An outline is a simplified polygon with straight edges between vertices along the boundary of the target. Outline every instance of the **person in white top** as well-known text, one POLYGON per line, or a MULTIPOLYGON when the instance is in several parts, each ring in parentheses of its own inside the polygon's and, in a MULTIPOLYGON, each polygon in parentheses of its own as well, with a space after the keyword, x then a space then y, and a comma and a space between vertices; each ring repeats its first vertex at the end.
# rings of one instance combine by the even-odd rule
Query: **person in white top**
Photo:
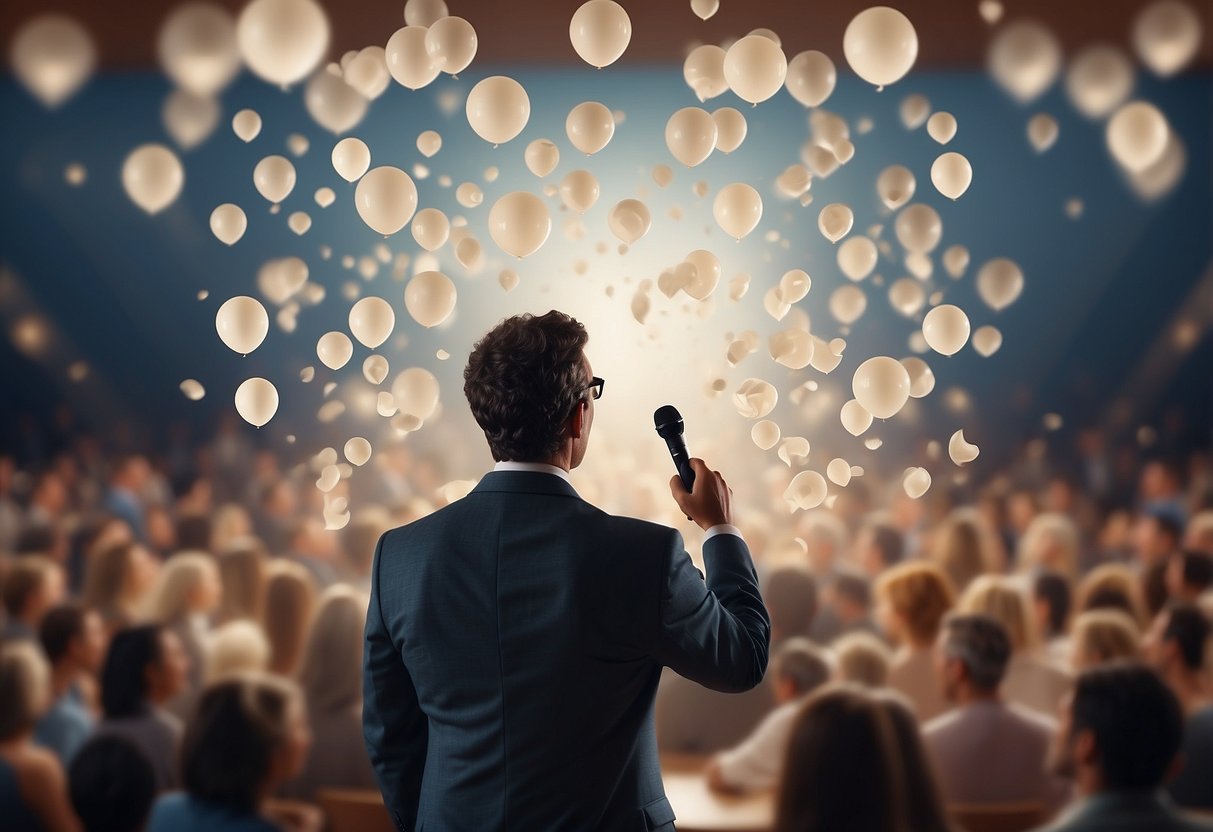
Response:
POLYGON ((775 695, 778 705, 739 746, 715 755, 709 763, 706 774, 709 787, 717 791, 732 792, 761 791, 775 788, 780 781, 786 748, 792 725, 807 695, 828 681, 831 675, 831 664, 825 652, 806 638, 796 637, 784 641, 775 653, 772 662, 775 695))

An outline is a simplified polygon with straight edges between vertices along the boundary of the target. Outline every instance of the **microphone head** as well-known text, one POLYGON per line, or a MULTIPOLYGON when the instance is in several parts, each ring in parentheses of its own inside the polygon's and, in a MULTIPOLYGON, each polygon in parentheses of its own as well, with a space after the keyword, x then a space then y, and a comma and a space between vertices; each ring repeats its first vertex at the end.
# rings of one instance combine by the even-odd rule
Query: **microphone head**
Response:
POLYGON ((684 428, 682 417, 677 409, 671 405, 666 405, 657 409, 654 414, 654 421, 657 432, 663 438, 670 438, 682 435, 684 428))

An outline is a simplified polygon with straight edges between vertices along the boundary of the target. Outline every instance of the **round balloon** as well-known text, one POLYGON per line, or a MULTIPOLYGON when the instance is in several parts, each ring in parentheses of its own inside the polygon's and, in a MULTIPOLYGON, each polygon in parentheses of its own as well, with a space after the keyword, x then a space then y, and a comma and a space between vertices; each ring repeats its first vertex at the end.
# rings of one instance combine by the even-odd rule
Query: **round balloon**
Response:
POLYGON ((351 136, 341 140, 334 146, 331 156, 333 167, 340 176, 348 182, 353 182, 359 179, 368 170, 371 160, 370 148, 361 140, 351 136))
POLYGON ((922 333, 928 345, 934 350, 942 355, 949 356, 959 351, 968 340, 970 332, 970 324, 966 315, 959 307, 949 304, 942 304, 931 309, 924 318, 922 326, 922 333))
POLYGON ((986 262, 978 272, 977 281, 978 294, 988 306, 996 311, 1000 311, 1011 305, 1021 295, 1024 284, 1024 278, 1021 268, 1013 261, 1003 256, 986 262))
POLYGON ((480 137, 496 146, 509 141, 518 135, 527 124, 530 113, 530 101, 524 88, 514 79, 504 76, 490 76, 477 83, 468 95, 465 108, 468 123, 480 137))
POLYGON ((934 209, 923 203, 917 203, 906 207, 899 212, 894 224, 895 233, 899 242, 908 252, 929 253, 938 245, 942 235, 942 223, 938 214, 934 209))
POLYGON ((244 61, 253 72, 267 81, 283 86, 299 81, 311 73, 324 57, 329 45, 330 32, 328 18, 316 0, 253 0, 244 7, 237 21, 237 42, 244 61))
POLYGON ((254 169, 254 184, 258 191, 265 199, 273 204, 279 203, 290 194, 296 184, 296 171, 292 163, 282 155, 271 155, 260 160, 254 169))
POLYGON ((535 194, 524 191, 516 191, 505 195, 496 201, 490 211, 488 224, 491 236, 501 249, 518 258, 526 257, 538 250, 548 238, 551 228, 551 218, 546 204, 535 194))
POLYGON ((788 64, 785 85, 793 98, 806 107, 818 107, 827 100, 834 90, 836 83, 836 68, 831 59, 822 52, 812 50, 798 53, 788 64))
POLYGON ((351 309, 348 320, 350 331, 359 342, 369 348, 373 349, 383 344, 392 333, 395 323, 395 315, 391 304, 379 297, 370 296, 358 300, 351 309))
POLYGON ((388 70, 394 80, 406 88, 414 90, 425 87, 437 77, 440 71, 439 67, 427 50, 427 29, 419 26, 406 26, 396 31, 388 41, 385 47, 385 58, 388 70))
POLYGON ((361 122, 369 107, 369 101, 363 94, 351 86, 342 78, 331 72, 323 70, 313 75, 306 87, 304 97, 305 107, 316 122, 334 134, 345 133, 361 122))
POLYGON ((651 224, 651 216, 649 210, 642 201, 634 199, 625 199, 616 204, 608 216, 608 224, 613 234, 624 243, 629 245, 638 241, 649 231, 651 224))
POLYGON ((855 371, 852 382, 852 388, 855 399, 875 418, 888 419, 901 410, 910 396, 911 382, 905 367, 895 359, 883 356, 877 356, 864 361, 855 371))
POLYGON ((96 61, 96 50, 89 32, 75 19, 62 14, 53 13, 38 15, 22 24, 12 40, 11 57, 15 74, 25 87, 48 108, 55 108, 65 102, 86 82, 93 71, 96 61))
POLYGON ((224 203, 214 209, 210 217, 210 227, 214 236, 222 242, 230 246, 237 242, 243 235, 247 227, 247 219, 242 209, 237 205, 230 203, 224 203))
POLYGON ((462 17, 454 16, 446 16, 436 21, 428 27, 424 40, 426 50, 435 66, 442 72, 455 75, 468 67, 476 54, 478 43, 476 32, 470 23, 462 17))
POLYGON ((756 104, 771 98, 783 85, 787 74, 787 60, 780 46, 768 38, 758 35, 748 35, 735 42, 726 52, 723 67, 724 77, 730 89, 745 101, 756 104))
POLYGON ((711 153, 717 144, 718 130, 716 122, 708 111, 695 107, 688 107, 679 110, 672 115, 666 125, 665 136, 667 147, 676 159, 689 167, 693 167, 704 161, 711 153))
POLYGON ((355 203, 359 214, 365 223, 378 233, 388 236, 394 234, 406 225, 414 215, 417 204, 417 191, 413 180, 402 170, 389 166, 381 166, 371 170, 360 179, 355 192, 355 203))
POLYGON ((759 192, 749 184, 739 182, 727 185, 718 192, 713 202, 713 214, 719 226, 737 241, 748 235, 756 226, 762 217, 763 205, 759 192))
MULTIPOLYGON (((405 306, 411 317, 423 327, 430 328, 445 322, 454 310, 457 300, 457 292, 454 283, 442 273, 435 271, 425 271, 414 276, 407 285, 405 291, 405 306)), ((398 403, 401 398, 397 396, 398 403)))
POLYGON ((350 338, 341 332, 331 331, 319 337, 316 348, 318 357, 323 364, 330 369, 337 370, 345 366, 352 356, 353 346, 350 338))
POLYGON ((931 172, 932 183, 941 194, 953 200, 957 199, 966 192, 972 180, 972 169, 967 159, 961 154, 954 152, 947 152, 939 156, 932 165, 931 172))
POLYGON ((591 155, 603 149, 609 142, 614 134, 615 124, 611 110, 599 102, 587 101, 579 104, 571 109, 566 119, 566 133, 572 145, 585 154, 591 155))
POLYGON ((632 31, 630 18, 622 6, 613 0, 589 0, 578 8, 571 18, 569 29, 570 40, 575 51, 586 63, 600 69, 613 63, 623 54, 629 44, 632 31))
POLYGON ((880 89, 899 80, 910 70, 917 58, 918 41, 915 29, 909 19, 898 10, 885 6, 877 6, 862 11, 851 20, 844 33, 843 48, 847 62, 859 76, 880 89))
POLYGON ((1109 121, 1106 130, 1107 145, 1113 156, 1130 173, 1140 173, 1158 161, 1166 150, 1170 131, 1166 118, 1154 105, 1144 101, 1134 101, 1119 108, 1109 121))
POLYGON ((450 233, 450 221, 441 210, 433 208, 426 208, 418 211, 412 220, 411 231, 414 238, 419 245, 427 251, 435 251, 443 246, 448 240, 450 233))
POLYGON ((264 378, 254 377, 243 381, 236 390, 234 401, 237 412, 246 421, 256 427, 261 427, 270 421, 275 414, 279 403, 279 397, 275 386, 264 378))
POLYGON ((268 332, 269 318, 264 306, 254 298, 246 296, 236 296, 225 301, 217 311, 215 320, 216 330, 223 343, 235 352, 246 355, 255 350, 264 340, 268 332))
POLYGON ((129 197, 141 208, 149 214, 156 214, 175 201, 184 184, 184 169, 178 157, 167 147, 155 143, 141 145, 127 156, 122 169, 122 183, 129 197))
POLYGON ((583 213, 593 206, 599 198, 600 186, 596 177, 587 170, 574 170, 567 174, 562 180, 559 187, 560 196, 565 205, 578 213, 583 213))

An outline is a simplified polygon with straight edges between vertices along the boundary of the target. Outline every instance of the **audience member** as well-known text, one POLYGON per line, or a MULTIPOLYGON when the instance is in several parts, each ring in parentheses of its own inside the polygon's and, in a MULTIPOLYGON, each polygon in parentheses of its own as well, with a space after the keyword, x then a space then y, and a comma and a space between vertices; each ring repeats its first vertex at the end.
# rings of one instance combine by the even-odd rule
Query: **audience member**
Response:
POLYGON ((903 559, 905 545, 901 533, 892 526, 884 522, 873 520, 863 525, 856 536, 852 552, 852 559, 873 582, 884 572, 899 564, 903 559))
POLYGON ((907 562, 881 576, 877 583, 877 619, 888 636, 898 645, 889 669, 889 685, 904 694, 911 702, 920 721, 925 722, 944 712, 949 706, 938 687, 934 667, 934 646, 942 619, 954 604, 954 593, 948 578, 938 567, 920 562, 907 562))
POLYGON ((877 634, 879 629, 872 618, 872 594, 871 585, 865 574, 849 567, 839 567, 826 590, 827 605, 836 621, 839 636, 859 631, 877 634))
POLYGON ((841 636, 831 646, 835 661, 836 675, 839 681, 852 683, 869 688, 882 688, 887 684, 892 657, 892 653, 882 640, 876 636, 866 632, 858 631, 841 636))
POLYGON ((1149 616, 1157 615, 1167 600, 1165 575, 1168 561, 1178 551, 1183 534, 1182 514, 1169 507, 1156 505, 1139 516, 1133 530, 1133 545, 1136 564, 1140 570, 1144 599, 1149 616))
POLYGON ((1131 618, 1121 610, 1109 608, 1095 610, 1081 614, 1075 620, 1073 629, 1071 665, 1075 671, 1080 671, 1119 659, 1135 659, 1140 657, 1140 647, 1141 633, 1131 618))
POLYGON ((929 559, 947 575, 956 591, 961 594, 973 580, 995 568, 994 558, 975 513, 967 509, 957 509, 950 513, 937 530, 931 541, 929 559))
POLYGON ((1118 609, 1130 616, 1138 627, 1146 626, 1148 619, 1140 581, 1130 567, 1117 563, 1099 565, 1084 577, 1078 588, 1075 611, 1080 614, 1098 609, 1118 609))
POLYGON ((1213 555, 1199 550, 1188 549, 1173 554, 1168 561, 1165 576, 1165 584, 1169 597, 1176 600, 1195 601, 1213 586, 1213 555))
POLYGON ((98 611, 110 632, 132 625, 138 620, 142 600, 153 584, 159 571, 159 564, 143 545, 127 541, 113 544, 99 550, 88 562, 84 583, 83 602, 87 607, 98 611))
POLYGON ((146 530, 144 520, 145 507, 143 493, 150 477, 150 470, 147 459, 135 453, 118 458, 114 463, 110 478, 109 488, 104 499, 104 509, 110 514, 123 520, 128 526, 139 541, 146 542, 146 530))
POLYGON ((143 832, 156 792, 155 774, 150 763, 134 744, 117 736, 101 736, 88 741, 75 756, 68 771, 68 782, 71 804, 83 827, 83 832, 143 832))
POLYGON ((386 510, 377 506, 369 506, 354 513, 342 537, 342 547, 346 570, 350 577, 350 581, 355 588, 369 593, 371 582, 371 571, 375 551, 380 537, 395 525, 386 510))
POLYGON ((311 575, 316 583, 321 586, 331 585, 338 578, 334 562, 335 551, 332 540, 324 531, 323 526, 315 516, 307 515, 297 519, 290 529, 285 557, 305 568, 311 575))
POLYGON ((50 610, 42 620, 39 633, 40 643, 50 664, 50 706, 38 721, 34 736, 36 742, 54 752, 64 765, 68 764, 93 731, 98 695, 99 674, 105 657, 107 639, 104 627, 99 615, 76 604, 66 604, 50 610))
POLYGON ((1213 555, 1213 509, 1205 509, 1192 518, 1185 531, 1184 548, 1213 555))
POLYGON ((203 678, 204 687, 233 674, 256 672, 268 672, 270 653, 270 646, 262 628, 253 622, 246 620, 235 620, 222 625, 213 631, 209 639, 203 678))
POLYGON ((876 693, 876 702, 889 719, 896 748, 896 757, 903 779, 902 792, 905 798, 904 829, 908 832, 939 830, 950 830, 954 828, 946 813, 937 773, 929 761, 920 726, 913 712, 912 705, 900 694, 894 691, 884 690, 876 693))
POLYGON ((267 579, 264 624, 270 647, 270 671, 286 678, 293 678, 298 668, 308 624, 315 604, 316 586, 313 577, 303 566, 289 560, 275 559, 269 566, 267 579))
POLYGON ((184 690, 166 704, 167 711, 184 720, 192 710, 200 691, 206 660, 206 643, 209 633, 211 615, 220 603, 222 590, 214 558, 205 552, 180 552, 166 562, 145 600, 142 619, 164 626, 176 635, 185 652, 190 668, 184 690))
POLYGON ((61 568, 44 556, 23 556, 11 565, 4 576, 0 591, 6 616, 0 640, 36 640, 40 623, 47 611, 62 601, 65 588, 64 574, 61 568))
POLYGON ((250 537, 233 541, 226 550, 219 552, 218 561, 222 600, 217 615, 217 623, 221 624, 238 620, 247 620, 260 623, 264 615, 267 574, 267 554, 259 540, 250 537))
POLYGON ((1020 571, 1031 571, 1045 568, 1058 573, 1072 581, 1078 577, 1080 538, 1076 525, 1067 515, 1056 513, 1045 513, 1034 516, 1024 531, 1018 545, 1017 562, 1020 571))
POLYGON ((1042 639, 1046 656, 1056 664, 1064 664, 1069 658, 1069 642, 1068 631, 1071 603, 1071 586, 1064 576, 1051 570, 1039 570, 1032 579, 1032 598, 1036 628, 1042 639))

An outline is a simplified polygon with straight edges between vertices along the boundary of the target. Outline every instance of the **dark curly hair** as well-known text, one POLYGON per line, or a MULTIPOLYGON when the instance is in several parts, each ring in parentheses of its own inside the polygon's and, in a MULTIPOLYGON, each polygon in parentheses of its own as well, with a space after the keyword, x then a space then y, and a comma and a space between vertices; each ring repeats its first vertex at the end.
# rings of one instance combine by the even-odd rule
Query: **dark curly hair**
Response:
POLYGON ((551 457, 560 445, 565 423, 591 384, 583 362, 583 351, 589 336, 582 323, 555 309, 539 317, 528 314, 507 318, 476 342, 464 372, 464 391, 474 417, 484 432, 495 461, 539 461, 551 457))

